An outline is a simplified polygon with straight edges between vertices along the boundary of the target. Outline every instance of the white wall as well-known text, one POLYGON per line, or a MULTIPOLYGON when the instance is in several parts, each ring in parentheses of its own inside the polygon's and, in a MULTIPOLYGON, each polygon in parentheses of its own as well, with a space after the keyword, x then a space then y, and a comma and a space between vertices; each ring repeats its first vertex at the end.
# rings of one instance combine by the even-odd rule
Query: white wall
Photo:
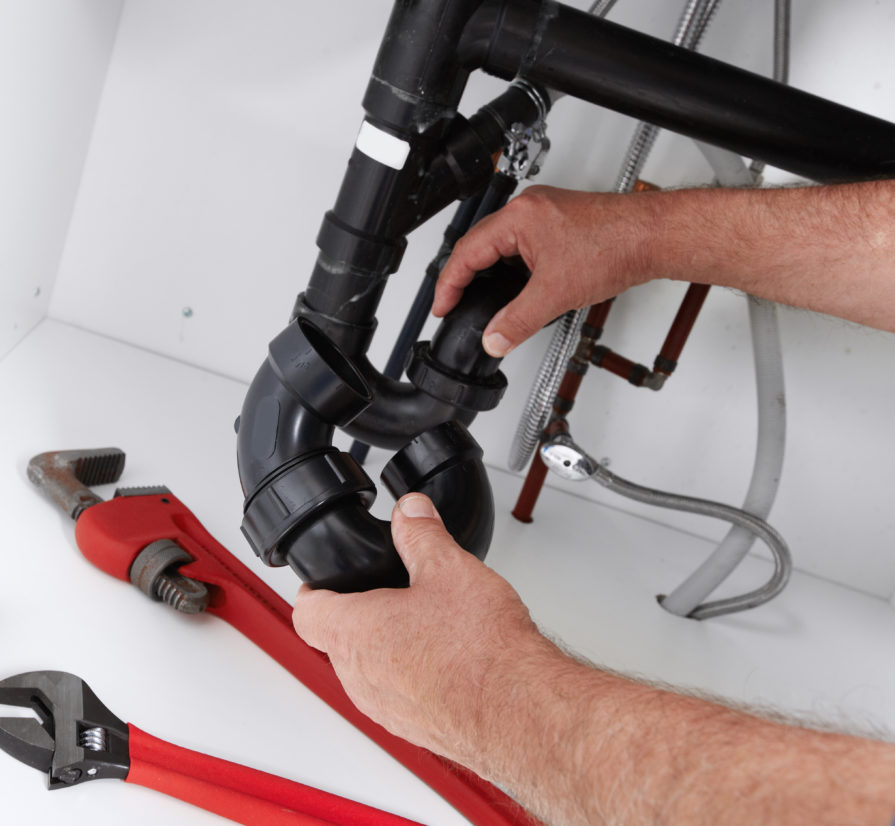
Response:
MULTIPOLYGON (((265 355, 267 342, 283 325, 315 259, 314 240, 323 212, 331 206, 362 114, 360 101, 391 2, 346 0, 315 6, 279 0, 130 0, 126 5, 50 311, 52 316, 247 381, 265 355)), ((888 377, 895 352, 895 336, 869 331, 804 312, 782 312, 791 423, 783 484, 772 521, 788 536, 798 567, 888 599, 895 591, 895 520, 889 494, 895 447, 889 427, 895 416, 895 392, 888 377)), ((577 439, 594 454, 611 458, 613 470, 643 483, 734 502, 745 494, 754 446, 754 387, 744 301, 727 291, 713 292, 677 373, 660 395, 637 389, 596 370, 588 376, 572 421, 577 439)), ((795 3, 793 84, 895 120, 895 66, 889 56, 894 13, 889 3, 816 1, 795 3)), ((554 148, 541 182, 582 187, 609 188, 633 126, 627 119, 565 99, 550 119, 554 148)), ((683 288, 660 281, 620 298, 606 331, 606 345, 649 363, 662 340, 683 288)), ((764 73, 770 65, 771 1, 727 0, 705 42, 705 51, 764 73)), ((499 409, 478 419, 474 428, 494 466, 503 466, 518 409, 545 340, 543 334, 506 361, 511 390, 499 409)), ((394 276, 380 308, 380 332, 370 354, 380 366, 441 231, 437 221, 414 234, 402 271, 394 276)), ((688 141, 669 135, 660 141, 645 176, 663 185, 706 182, 709 170, 688 141)), ((622 0, 612 17, 655 34, 671 34, 679 4, 653 0, 622 0)), ((725 528, 698 519, 649 511, 606 496, 594 486, 573 488, 579 495, 606 501, 704 535, 720 536, 725 528)), ((467 113, 502 86, 490 78, 474 82, 463 108, 467 113)))
POLYGON ((0 169, 0 359, 47 313, 111 51, 123 0, 7 0, 0 4, 0 169))

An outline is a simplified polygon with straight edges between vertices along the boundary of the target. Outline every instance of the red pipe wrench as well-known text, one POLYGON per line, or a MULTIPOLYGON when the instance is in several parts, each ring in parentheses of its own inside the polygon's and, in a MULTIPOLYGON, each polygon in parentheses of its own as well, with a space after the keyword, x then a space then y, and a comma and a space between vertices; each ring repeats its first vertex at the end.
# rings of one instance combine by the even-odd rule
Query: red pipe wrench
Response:
POLYGON ((477 826, 531 826, 535 821, 511 798, 467 769, 393 735, 358 710, 345 693, 326 655, 305 644, 293 631, 290 606, 219 543, 206 530, 187 507, 163 487, 119 489, 111 500, 103 501, 88 486, 117 482, 124 468, 125 453, 117 448, 46 453, 31 459, 28 477, 76 521, 75 538, 84 556, 106 573, 134 584, 150 596, 189 614, 203 611, 221 617, 255 643, 317 695, 431 787, 477 826))

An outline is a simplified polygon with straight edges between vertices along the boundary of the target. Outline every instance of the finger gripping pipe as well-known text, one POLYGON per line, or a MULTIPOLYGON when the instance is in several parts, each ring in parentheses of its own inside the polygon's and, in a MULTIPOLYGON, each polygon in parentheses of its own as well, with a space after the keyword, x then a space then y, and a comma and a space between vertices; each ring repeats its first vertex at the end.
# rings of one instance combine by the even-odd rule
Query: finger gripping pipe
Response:
MULTIPOLYGON (((257 555, 269 566, 288 565, 310 585, 344 592, 408 585, 407 573, 392 543, 389 523, 372 516, 368 510, 376 495, 375 485, 351 456, 332 447, 333 428, 346 425, 371 403, 370 389, 359 370, 324 334, 306 319, 297 319, 270 343, 269 354, 250 387, 237 423, 237 455, 241 481, 246 498, 242 530, 257 555)), ((424 491, 434 500, 447 528, 461 546, 481 559, 486 555, 493 527, 493 499, 481 459, 483 451, 460 423, 439 424, 410 441, 386 467, 382 477, 396 498, 412 490, 424 491)))

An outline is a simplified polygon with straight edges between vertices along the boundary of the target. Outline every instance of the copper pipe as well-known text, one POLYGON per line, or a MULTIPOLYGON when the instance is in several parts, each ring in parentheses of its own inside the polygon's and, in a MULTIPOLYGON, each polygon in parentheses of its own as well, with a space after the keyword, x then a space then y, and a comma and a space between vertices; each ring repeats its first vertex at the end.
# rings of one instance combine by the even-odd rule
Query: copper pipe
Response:
POLYGON ((527 524, 532 522, 532 513, 547 474, 547 469, 540 457, 540 450, 535 452, 523 485, 511 514, 519 521, 527 524))
POLYGON ((606 347, 595 347, 592 357, 592 364, 624 379, 636 386, 643 386, 645 380, 650 374, 649 368, 628 359, 606 347))
MULTIPOLYGON (((553 406, 553 418, 563 420, 574 404, 581 383, 589 365, 592 353, 601 334, 613 302, 613 298, 590 307, 582 329, 582 336, 575 354, 570 361, 563 378, 553 406)), ((531 523, 533 511, 546 477, 547 469, 541 460, 539 451, 535 451, 534 457, 512 513, 515 518, 524 523, 531 523)))
POLYGON ((676 366, 683 348, 691 332, 697 317, 705 301, 710 287, 703 284, 690 284, 654 365, 654 370, 670 375, 676 366))
MULTIPOLYGON (((610 299, 591 307, 585 320, 579 345, 567 368, 553 405, 553 418, 546 428, 564 421, 573 406, 584 375, 593 359, 614 299, 610 299)), ((672 354, 676 362, 705 297, 697 301, 695 291, 692 286, 684 299, 663 346, 659 359, 667 352, 672 354), (679 348, 673 350, 679 340, 679 348)), ((531 523, 533 510, 546 477, 547 471, 537 450, 512 513, 520 522, 531 523)), ((632 362, 604 347, 604 358, 597 362, 599 366, 625 378, 637 386, 643 386, 645 378, 652 374, 647 367, 632 362)), ((638 179, 632 188, 633 193, 659 190, 658 186, 638 179)))

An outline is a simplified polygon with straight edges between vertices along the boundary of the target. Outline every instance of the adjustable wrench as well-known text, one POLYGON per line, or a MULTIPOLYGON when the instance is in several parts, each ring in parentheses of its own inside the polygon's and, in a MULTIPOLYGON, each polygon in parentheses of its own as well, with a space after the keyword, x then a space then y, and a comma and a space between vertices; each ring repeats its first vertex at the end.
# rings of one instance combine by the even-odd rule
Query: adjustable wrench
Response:
POLYGON ((84 681, 69 673, 54 671, 36 671, 0 680, 0 703, 30 708, 41 718, 0 718, 0 748, 27 765, 47 773, 50 791, 97 779, 118 778, 168 794, 239 823, 262 826, 416 826, 420 824, 314 788, 173 745, 120 720, 99 699, 84 681))
POLYGON ((118 482, 124 467, 125 453, 116 448, 45 453, 30 460, 28 478, 75 520, 75 537, 80 550, 92 563, 110 575, 135 584, 149 596, 187 613, 205 612, 223 618, 277 661, 313 692, 425 782, 477 826, 530 826, 534 822, 510 797, 465 768, 395 736, 360 712, 346 695, 326 655, 307 645, 295 634, 291 620, 291 607, 210 535, 190 510, 164 487, 120 488, 112 499, 104 502, 89 486, 118 482))

